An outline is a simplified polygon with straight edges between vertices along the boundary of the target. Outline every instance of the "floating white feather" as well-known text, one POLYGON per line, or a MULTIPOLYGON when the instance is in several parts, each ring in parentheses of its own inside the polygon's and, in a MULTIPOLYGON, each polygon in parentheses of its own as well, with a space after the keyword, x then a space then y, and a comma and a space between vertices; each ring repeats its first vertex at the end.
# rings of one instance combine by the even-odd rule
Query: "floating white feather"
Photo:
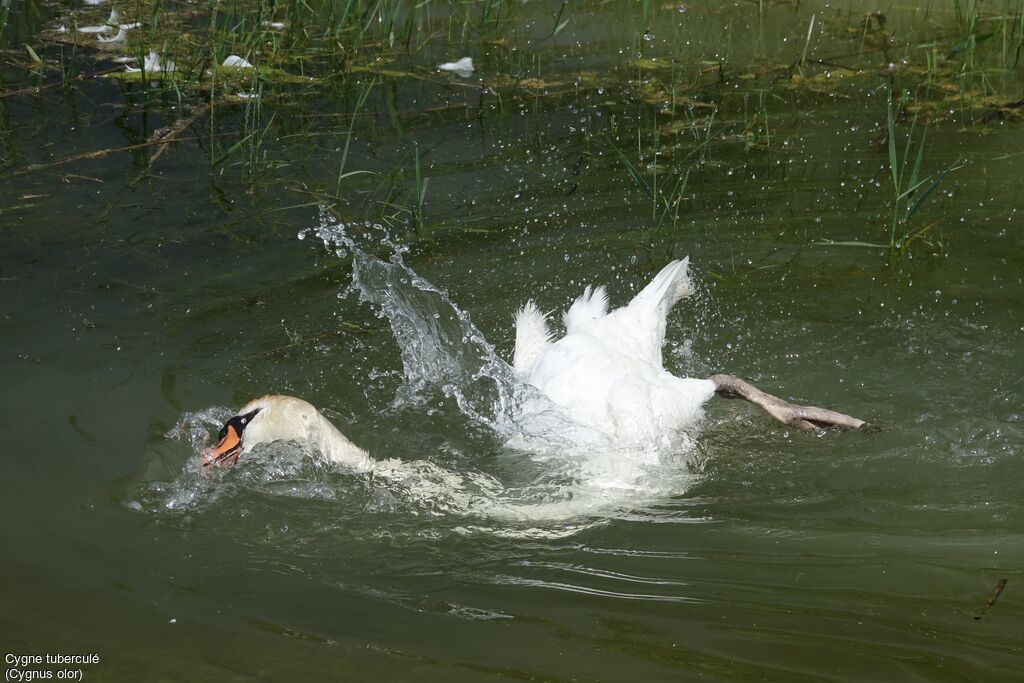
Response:
POLYGON ((145 59, 142 69, 134 68, 126 66, 126 71, 132 73, 143 71, 150 73, 172 72, 176 71, 175 63, 171 60, 161 63, 159 54, 151 50, 145 59))
POLYGON ((127 39, 127 32, 125 27, 121 26, 115 36, 107 38, 102 34, 97 36, 99 42, 105 44, 124 43, 127 39))
POLYGON ((253 68, 253 65, 246 59, 237 55, 232 54, 227 57, 222 64, 223 67, 234 68, 253 68))
POLYGON ((474 71, 474 65, 471 57, 464 57, 455 62, 451 62, 440 64, 437 68, 441 71, 452 72, 461 77, 466 78, 470 76, 474 71))

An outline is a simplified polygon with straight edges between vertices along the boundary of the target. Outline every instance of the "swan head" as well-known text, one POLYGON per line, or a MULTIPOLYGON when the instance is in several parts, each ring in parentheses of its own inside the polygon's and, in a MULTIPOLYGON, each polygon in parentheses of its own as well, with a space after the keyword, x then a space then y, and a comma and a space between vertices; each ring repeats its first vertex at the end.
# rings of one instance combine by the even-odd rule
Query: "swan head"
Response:
POLYGON ((203 468, 215 465, 226 467, 236 464, 239 458, 259 445, 281 441, 297 442, 312 454, 317 454, 332 463, 357 472, 369 471, 375 463, 366 451, 353 444, 326 418, 311 404, 298 398, 281 395, 268 395, 249 402, 224 424, 219 435, 219 441, 215 447, 202 452, 200 462, 203 468))
POLYGON ((201 453, 201 466, 206 467, 211 465, 230 466, 236 464, 240 456, 251 451, 256 445, 278 441, 294 441, 302 443, 310 440, 311 432, 319 427, 322 417, 314 406, 298 398, 280 395, 267 395, 249 402, 224 424, 220 431, 218 445, 201 453))

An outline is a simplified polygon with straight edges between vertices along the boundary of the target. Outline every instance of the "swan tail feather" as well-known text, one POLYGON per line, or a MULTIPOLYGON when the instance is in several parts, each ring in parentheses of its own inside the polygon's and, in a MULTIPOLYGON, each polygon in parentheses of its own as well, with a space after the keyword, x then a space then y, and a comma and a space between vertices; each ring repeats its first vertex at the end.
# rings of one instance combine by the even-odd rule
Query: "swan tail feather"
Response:
POLYGON ((662 363, 661 348, 664 342, 667 316, 674 304, 692 292, 692 285, 688 273, 688 257, 668 264, 637 294, 627 306, 612 313, 617 319, 623 334, 628 335, 633 353, 644 358, 660 367, 662 363))
POLYGON ((516 335, 513 363, 514 370, 521 375, 530 369, 541 352, 551 344, 551 334, 547 326, 547 316, 541 312, 534 302, 530 299, 515 315, 516 335))
POLYGON ((593 322, 605 317, 608 306, 608 296, 604 286, 593 287, 587 286, 584 292, 570 307, 563 315, 563 319, 567 334, 577 333, 586 330, 593 322))
POLYGON ((630 308, 656 311, 662 321, 666 318, 671 309, 678 301, 691 295, 692 291, 692 283, 688 273, 689 258, 685 257, 681 260, 674 261, 665 266, 652 280, 646 287, 637 294, 629 304, 630 308))

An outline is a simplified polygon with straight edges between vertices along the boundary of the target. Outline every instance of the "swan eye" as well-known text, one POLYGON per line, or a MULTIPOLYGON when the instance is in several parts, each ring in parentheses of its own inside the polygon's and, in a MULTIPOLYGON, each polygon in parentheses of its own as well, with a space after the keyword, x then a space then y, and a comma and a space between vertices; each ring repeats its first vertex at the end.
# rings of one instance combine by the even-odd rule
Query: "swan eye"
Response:
POLYGON ((240 436, 246 426, 255 416, 259 412, 259 408, 244 415, 237 415, 228 420, 219 432, 219 439, 223 440, 227 434, 229 426, 234 426, 236 433, 240 436))
POLYGON ((260 410, 258 408, 244 415, 238 416, 234 419, 237 421, 237 429, 240 434, 247 424, 252 421, 252 420, 260 410))

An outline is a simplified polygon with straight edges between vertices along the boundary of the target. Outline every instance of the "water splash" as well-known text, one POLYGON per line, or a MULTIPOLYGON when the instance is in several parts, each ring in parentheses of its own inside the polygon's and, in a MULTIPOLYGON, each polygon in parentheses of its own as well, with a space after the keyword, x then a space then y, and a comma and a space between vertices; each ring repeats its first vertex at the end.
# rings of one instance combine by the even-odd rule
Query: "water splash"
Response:
POLYGON ((363 223, 354 226, 338 222, 322 208, 318 226, 300 234, 300 238, 310 233, 321 239, 328 250, 340 257, 352 256, 353 276, 351 291, 357 292, 361 302, 371 303, 390 324, 402 357, 404 382, 395 399, 396 408, 420 405, 433 390, 455 400, 461 412, 472 421, 493 431, 509 446, 531 452, 539 458, 563 456, 567 450, 608 451, 614 446, 605 435, 575 422, 537 390, 518 381, 510 365, 501 358, 465 312, 453 302, 447 292, 419 276, 403 261, 407 248, 393 240, 385 227, 379 224, 363 223), (382 247, 390 252, 387 262, 370 254, 370 250, 382 247))
POLYGON ((224 422, 235 413, 229 408, 217 406, 194 412, 186 412, 164 437, 170 441, 186 441, 194 456, 181 465, 179 453, 158 448, 148 452, 146 462, 138 476, 139 480, 130 492, 130 497, 125 502, 126 506, 136 511, 157 514, 186 514, 210 505, 220 496, 230 492, 219 486, 203 472, 199 462, 199 453, 208 443, 211 430, 214 434, 224 422))
POLYGON ((511 370, 472 322, 469 315, 452 302, 447 293, 421 277, 405 264, 403 257, 408 248, 395 242, 382 225, 369 223, 360 224, 357 231, 333 219, 325 210, 321 209, 319 225, 311 230, 333 254, 344 257, 351 253, 353 264, 352 291, 357 291, 360 301, 372 304, 390 324, 403 360, 404 383, 396 398, 396 407, 419 405, 431 391, 437 390, 456 401, 461 411, 476 422, 501 429, 504 417, 516 413, 516 407, 522 402, 524 387, 517 382, 511 370), (387 261, 372 256, 368 249, 383 247, 391 252, 387 261))

